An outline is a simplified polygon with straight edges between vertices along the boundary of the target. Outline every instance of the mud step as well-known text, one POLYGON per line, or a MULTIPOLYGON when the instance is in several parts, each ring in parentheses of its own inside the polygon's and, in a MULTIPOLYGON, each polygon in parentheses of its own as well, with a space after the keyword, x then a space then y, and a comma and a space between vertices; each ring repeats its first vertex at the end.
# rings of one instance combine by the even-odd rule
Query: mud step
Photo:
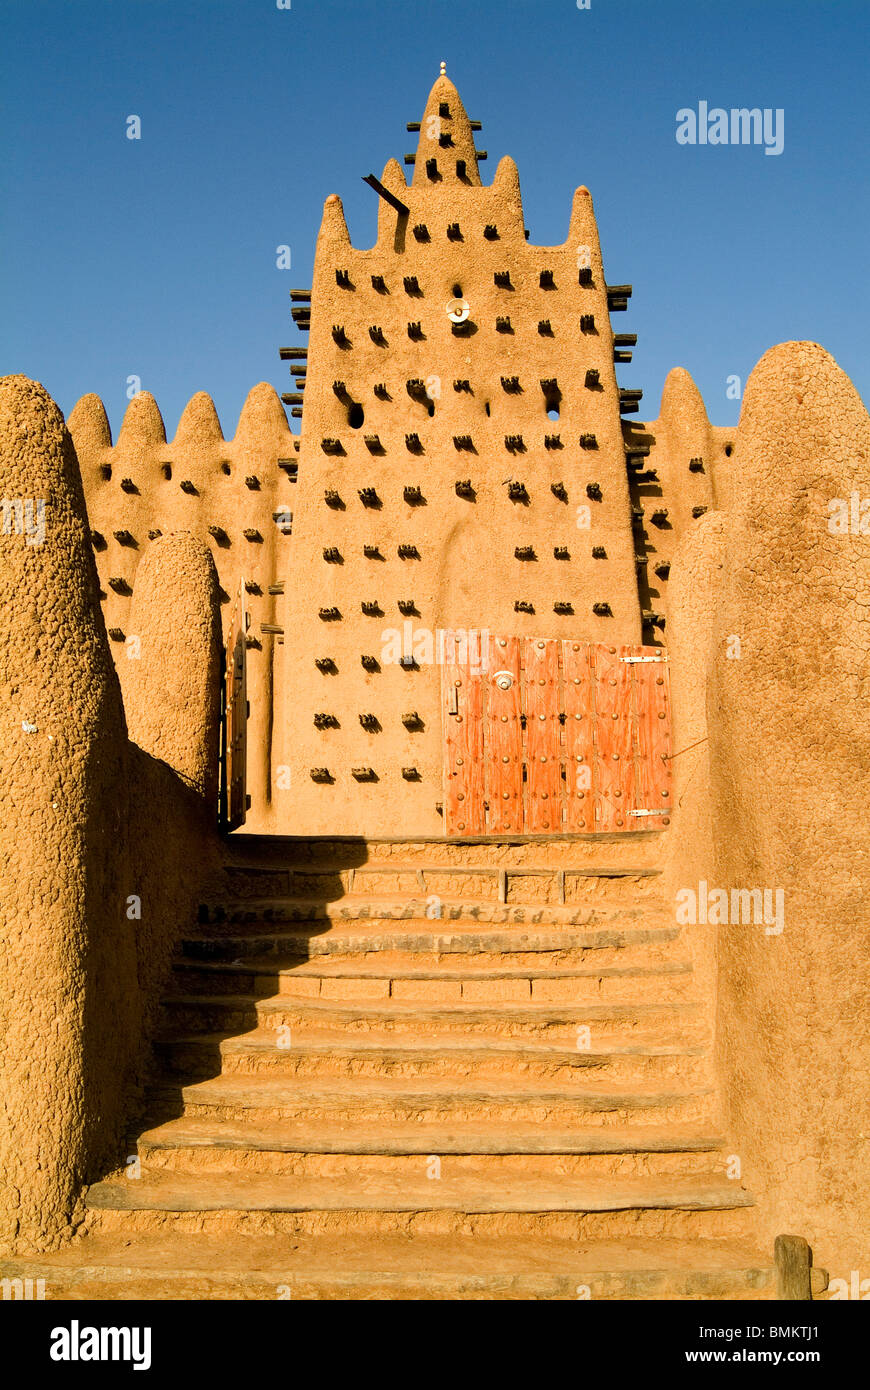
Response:
POLYGON ((507 1043, 471 1046, 449 1039, 431 1038, 415 1043, 407 1039, 398 1047, 395 1039, 360 1037, 349 1042, 345 1031, 325 1029, 282 1047, 274 1030, 259 1030, 226 1040, 219 1034, 164 1040, 157 1046, 170 1072, 196 1080, 222 1072, 226 1075, 355 1078, 404 1077, 476 1078, 480 1081, 536 1080, 568 1086, 605 1073, 615 1084, 655 1078, 677 1079, 684 1084, 707 1081, 711 1061, 701 1045, 645 1046, 630 1043, 612 1044, 608 1050, 557 1049, 545 1043, 507 1043))
POLYGON ((638 925, 652 922, 660 927, 673 923, 673 914, 666 905, 658 902, 648 905, 632 899, 625 902, 601 899, 591 903, 571 904, 515 905, 468 896, 439 897, 437 903, 419 892, 403 897, 390 896, 376 897, 340 894, 332 901, 309 897, 275 897, 214 900, 200 905, 199 922, 210 927, 311 922, 377 922, 416 921, 429 924, 436 922, 448 930, 455 924, 529 925, 558 924, 567 926, 638 925))
POLYGON ((210 1116, 259 1122, 271 1119, 367 1122, 375 1126, 393 1121, 412 1121, 426 1127, 442 1122, 459 1125, 468 1122, 494 1125, 516 1122, 548 1124, 613 1124, 634 1115, 640 1122, 647 1116, 664 1123, 682 1116, 687 1120, 703 1120, 711 1087, 699 1084, 689 1088, 652 1082, 616 1089, 605 1078, 584 1078, 583 1085, 547 1090, 534 1083, 502 1078, 489 1090, 473 1078, 336 1078, 293 1078, 228 1074, 181 1088, 186 1116, 210 1116))
POLYGON ((233 1121, 185 1116, 147 1130, 137 1146, 147 1176, 158 1171, 218 1173, 238 1172, 354 1180, 361 1174, 430 1179, 476 1177, 492 1181, 510 1177, 537 1183, 556 1176, 640 1177, 725 1171, 719 1135, 691 1126, 556 1129, 513 1123, 494 1128, 483 1124, 421 1126, 415 1123, 383 1122, 374 1128, 354 1122, 233 1121))
POLYGON ((225 844, 225 863, 228 868, 292 869, 313 866, 330 869, 389 867, 393 864, 405 866, 495 867, 509 869, 552 868, 615 869, 620 872, 659 867, 662 831, 635 831, 630 832, 573 836, 540 836, 468 837, 462 840, 433 839, 428 837, 375 839, 234 834, 225 844))
POLYGON ((351 958, 373 954, 435 957, 484 955, 499 959, 505 964, 545 963, 550 956, 556 963, 571 954, 583 957, 594 952, 615 959, 621 952, 669 951, 680 938, 680 929, 672 923, 658 926, 585 928, 481 930, 475 924, 438 926, 426 921, 399 930, 366 922, 325 927, 324 922, 274 931, 256 921, 244 924, 222 924, 214 931, 185 935, 180 946, 185 958, 232 960, 246 956, 273 957, 288 964, 328 956, 351 958))
POLYGON ((416 966, 402 959, 387 961, 374 952, 372 961, 351 959, 299 961, 288 967, 278 967, 268 960, 248 959, 235 962, 193 962, 178 958, 173 964, 174 972, 210 981, 239 977, 249 982, 267 972, 270 982, 287 977, 306 979, 362 979, 383 980, 402 979, 415 981, 526 980, 533 978, 545 980, 621 978, 691 974, 692 966, 689 961, 679 960, 648 964, 579 966, 570 960, 557 967, 537 966, 532 971, 527 967, 499 967, 493 959, 461 961, 442 965, 416 966))
POLYGON ((273 875, 280 873, 295 876, 329 877, 339 875, 353 875, 354 882, 386 875, 415 875, 426 873, 445 875, 479 874, 497 879, 500 874, 546 878, 556 874, 592 880, 661 877, 660 867, 636 865, 592 865, 585 867, 558 865, 538 867, 519 864, 504 866, 477 863, 473 861, 456 864, 431 862, 423 857, 416 860, 403 861, 391 859, 343 867, 324 860, 278 868, 274 865, 233 860, 225 864, 227 874, 273 875))
POLYGON ((534 1038, 568 1048, 606 1046, 610 1038, 654 1041, 662 1045, 685 1041, 700 1042, 707 1026, 702 1007, 696 1002, 641 1003, 628 1006, 607 1003, 565 1007, 551 1004, 478 1007, 461 1003, 435 1008, 391 1000, 365 1004, 364 1008, 344 1007, 321 1000, 297 1000, 279 995, 261 999, 250 996, 192 996, 167 997, 163 1007, 168 1029, 175 1033, 199 1032, 238 1034, 260 1027, 273 1031, 287 1029, 295 1040, 324 1027, 343 1030, 346 1042, 361 1036, 390 1038, 465 1037, 471 1044, 484 1038, 525 1040, 534 1038))
POLYGON ((170 1174, 98 1184, 90 1193, 89 1229, 130 1239, 137 1233, 252 1235, 429 1235, 498 1237, 504 1241, 546 1237, 573 1239, 699 1239, 744 1240, 752 1237, 756 1219, 748 1193, 714 1173, 622 1178, 563 1177, 540 1180, 498 1178, 487 1183, 482 1177, 430 1180, 423 1172, 415 1179, 368 1174, 343 1180, 332 1177, 298 1178, 244 1172, 233 1174, 170 1174))
POLYGON ((379 895, 434 898, 455 897, 516 904, 578 904, 609 895, 620 902, 629 897, 643 898, 658 891, 659 868, 502 868, 476 865, 390 864, 337 869, 321 865, 279 870, 252 866, 229 866, 226 872, 226 890, 231 899, 273 895, 306 898, 324 902, 351 895, 367 898, 379 895))
POLYGON ((697 1210, 731 1210, 753 1206, 754 1198, 739 1185, 713 1173, 697 1176, 615 1180, 579 1180, 569 1177, 552 1177, 546 1186, 532 1186, 521 1177, 489 1185, 447 1177, 433 1181, 422 1174, 414 1183, 404 1178, 394 1183, 381 1174, 361 1175, 345 1185, 330 1178, 286 1179, 247 1173, 238 1177, 170 1175, 96 1183, 87 1192, 87 1206, 91 1209, 123 1211, 229 1212, 374 1211, 408 1212, 446 1210, 467 1214, 498 1213, 597 1212, 664 1209, 697 1210))
POLYGON ((392 999, 425 1002, 495 1002, 500 1001, 578 1003, 617 999, 626 1002, 684 997, 692 983, 691 963, 676 961, 655 964, 585 968, 568 965, 555 969, 503 968, 466 961, 463 970, 444 968, 414 969, 401 962, 388 971, 381 965, 322 959, 285 968, 270 968, 268 962, 175 962, 172 975, 178 992, 193 993, 200 989, 208 993, 242 994, 250 990, 262 994, 354 1001, 392 999))
MULTIPOLYGON (((529 1237, 517 1242, 482 1236, 320 1234, 316 1237, 267 1235, 135 1234, 123 1239, 114 1233, 86 1235, 56 1255, 0 1261, 0 1278, 44 1279, 46 1299, 93 1300, 309 1300, 554 1300, 767 1300, 776 1298, 776 1278, 770 1254, 747 1242, 657 1240, 621 1242, 529 1237)), ((816 1293, 827 1283, 823 1270, 812 1270, 816 1293)))

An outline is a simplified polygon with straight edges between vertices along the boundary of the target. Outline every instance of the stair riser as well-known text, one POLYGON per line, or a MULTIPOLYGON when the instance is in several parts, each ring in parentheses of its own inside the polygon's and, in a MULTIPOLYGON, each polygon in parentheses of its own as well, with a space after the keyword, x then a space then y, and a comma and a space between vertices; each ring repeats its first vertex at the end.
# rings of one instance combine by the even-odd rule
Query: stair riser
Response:
POLYGON ((570 1126, 617 1126, 628 1123, 663 1125, 710 1120, 710 1105, 708 1097, 691 1097, 668 1104, 641 1101, 614 1106, 610 1101, 576 1097, 545 1103, 482 1103, 454 1101, 448 1103, 436 1101, 402 1102, 388 1098, 369 1103, 362 1101, 344 1103, 338 1100, 322 1106, 316 1103, 247 1106, 216 1104, 185 1104, 184 1115, 191 1117, 264 1124, 274 1120, 297 1120, 316 1125, 346 1121, 374 1126, 392 1121, 439 1125, 478 1124, 495 1126, 512 1123, 570 1126))
POLYGON ((397 1000, 406 1003, 530 1003, 549 1002, 572 1004, 611 1002, 621 1003, 662 1002, 689 998, 695 985, 690 973, 665 972, 642 975, 590 975, 556 979, 544 977, 445 979, 422 980, 398 976, 327 976, 285 974, 255 975, 242 971, 202 971, 179 968, 173 972, 173 987, 181 994, 194 994, 200 990, 209 995, 223 994, 235 996, 253 993, 260 998, 277 994, 290 998, 346 1002, 397 1000))
MULTIPOLYGON (((471 1044, 525 1040, 546 1043, 562 1050, 577 1050, 578 1028, 589 1027, 589 1046, 598 1050, 628 1042, 637 1045, 674 1046, 699 1044, 705 1041, 705 1027, 695 1013, 684 1015, 664 1009, 641 1015, 635 1020, 616 1014, 574 1023, 544 1018, 539 1021, 513 1018, 507 1010, 503 1020, 464 1018, 446 1011, 436 1017, 412 1014, 372 1018, 364 1012, 349 1017, 343 1012, 338 1022, 349 1041, 356 1037, 371 1040, 375 1034, 401 1046, 404 1042, 445 1037, 471 1044)), ((296 1039, 315 1037, 327 1021, 321 1012, 315 1016, 288 999, 286 1004, 242 1008, 212 1003, 171 1003, 163 1009, 167 1034, 223 1033, 227 1035, 243 1033, 259 1027, 272 1033, 284 1028, 296 1039)))
POLYGON ((626 875, 619 877, 587 875, 569 869, 563 883, 556 870, 537 875, 510 869, 502 881, 497 871, 482 874, 469 870, 436 871, 422 867, 417 871, 359 869, 337 873, 230 871, 227 878, 227 903, 261 897, 283 897, 327 903, 349 896, 363 900, 387 897, 441 899, 463 898, 492 903, 504 902, 516 906, 587 904, 605 900, 615 903, 631 902, 660 896, 661 890, 657 876, 626 875))
MULTIPOLYGON (((423 893, 412 897, 386 900, 357 898, 323 903, 313 900, 235 904, 231 902, 211 904, 200 913, 200 920, 213 933, 238 931, 240 926, 291 925, 303 923, 320 924, 355 922, 417 923, 420 928, 431 931, 457 924, 514 927, 557 925, 568 927, 641 926, 651 914, 648 910, 629 902, 621 904, 612 900, 580 905, 519 906, 472 899, 444 899, 436 911, 423 893)), ((664 910, 659 910, 655 926, 673 925, 664 910)))
MULTIPOLYGON (((280 977, 278 992, 281 996, 343 1002, 373 1002, 391 999, 404 1003, 439 1004, 554 1003, 576 1005, 613 1002, 622 1005, 683 1000, 691 996, 693 981, 690 975, 660 974, 648 978, 627 976, 575 978, 563 980, 541 978, 467 981, 351 978, 335 979, 280 977)), ((263 995, 272 992, 272 979, 258 976, 254 991, 263 995)))
POLYGON ((167 1035, 177 1034, 222 1033, 229 1035, 250 1031, 258 1026, 257 1010, 253 1001, 241 1008, 228 1005, 189 1003, 177 1003, 170 1001, 162 1006, 163 1033, 167 1035))
POLYGON ((504 1212, 473 1214, 448 1210, 397 1212, 375 1210, 283 1212, 261 1211, 188 1211, 180 1212, 103 1210, 89 1214, 89 1227, 97 1232, 119 1232, 124 1238, 136 1233, 186 1234, 337 1235, 392 1233, 523 1238, 548 1237, 575 1240, 638 1238, 705 1239, 709 1238, 750 1239, 758 1215, 750 1208, 702 1210, 634 1208, 621 1211, 589 1212, 504 1212))
POLYGON ((185 938, 180 947, 189 970, 196 964, 228 964, 238 961, 256 963, 266 959, 270 970, 309 968, 320 961, 331 968, 364 969, 384 974, 417 971, 477 972, 483 974, 500 970, 527 970, 531 973, 560 969, 599 970, 664 967, 686 962, 685 950, 676 940, 656 939, 639 944, 593 946, 566 948, 555 933, 551 938, 553 950, 517 950, 508 935, 496 949, 482 950, 477 946, 455 949, 433 950, 431 937, 420 943, 421 949, 395 949, 370 938, 356 950, 344 940, 331 943, 327 937, 312 938, 309 945, 281 936, 230 937, 213 940, 185 938))
MULTIPOLYGON (((405 1041, 448 1037, 455 1041, 472 1039, 477 1043, 515 1041, 546 1043, 563 1050, 577 1050, 579 1028, 589 1028, 588 1047, 598 1050, 627 1041, 640 1045, 647 1043, 662 1046, 700 1042, 701 1026, 692 1014, 685 1017, 663 1009, 654 1011, 636 1020, 619 1016, 591 1018, 588 1022, 568 1022, 557 1019, 528 1020, 513 1018, 507 1010, 503 1020, 461 1018, 446 1011, 437 1017, 407 1015, 372 1019, 364 1014, 341 1021, 350 1041, 353 1037, 370 1038, 373 1033, 390 1038, 400 1045, 405 1041)), ((291 1038, 303 1038, 323 1024, 323 1020, 315 1018, 289 1001, 261 1010, 259 1024, 266 1032, 288 1027, 291 1038)))
MULTIPOLYGON (((377 1056, 295 1055, 292 1049, 263 1054, 224 1053, 221 1069, 224 1075, 274 1078, 279 1077, 347 1079, 405 1079, 422 1078, 447 1081, 470 1080, 505 1084, 520 1081, 538 1081, 552 1084, 556 1088, 587 1085, 592 1080, 614 1085, 667 1080, 687 1087, 709 1083, 710 1065, 704 1057, 605 1057, 567 1062, 523 1061, 507 1056, 482 1062, 470 1060, 463 1062, 442 1056, 396 1060, 377 1056)), ((190 1070, 179 1066, 178 1075, 190 1076, 190 1070)))
MULTIPOLYGON (((286 1153, 251 1149, 212 1149, 200 1146, 159 1148, 140 1141, 139 1148, 144 1173, 215 1174, 267 1174, 294 1178, 333 1177, 337 1180, 384 1176, 391 1179, 415 1181, 429 1171, 432 1155, 286 1153)), ((520 1176, 531 1182, 549 1182, 556 1176, 628 1178, 667 1175, 690 1175, 724 1171, 724 1163, 708 1152, 671 1154, 667 1153, 564 1155, 443 1155, 440 1161, 443 1176, 475 1178, 487 1183, 520 1176)))
POLYGON ((592 872, 608 869, 627 871, 657 866, 661 856, 661 835, 656 832, 633 832, 620 838, 599 836, 585 840, 544 837, 535 842, 509 843, 504 840, 474 843, 443 840, 375 841, 306 839, 277 841, 271 837, 235 837, 228 850, 230 872, 242 872, 246 867, 275 872, 301 868, 345 872, 351 866, 362 869, 417 865, 424 869, 436 865, 473 868, 488 867, 522 870, 532 868, 567 868, 592 872))
POLYGON ((199 1049, 193 1044, 177 1047, 161 1042, 156 1049, 159 1060, 160 1076, 175 1081, 192 1082, 216 1076, 221 1071, 221 1056, 218 1048, 199 1049))
POLYGON ((365 965, 388 970, 402 966, 420 970, 439 968, 450 970, 515 968, 537 970, 563 967, 592 968, 620 968, 672 963, 687 959, 676 932, 661 927, 627 934, 611 930, 577 933, 564 927, 536 935, 539 939, 531 943, 525 933, 490 933, 435 936, 432 932, 367 934, 362 942, 333 931, 307 937, 286 933, 259 933, 182 939, 181 952, 186 960, 206 963, 269 958, 270 966, 292 968, 324 958, 331 965, 365 965))

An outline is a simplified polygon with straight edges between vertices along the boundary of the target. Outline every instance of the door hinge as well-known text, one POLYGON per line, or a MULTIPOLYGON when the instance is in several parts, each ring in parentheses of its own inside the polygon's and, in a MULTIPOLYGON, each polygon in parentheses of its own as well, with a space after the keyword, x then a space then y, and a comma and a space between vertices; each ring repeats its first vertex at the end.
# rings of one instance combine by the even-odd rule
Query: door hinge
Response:
POLYGON ((663 655, 659 656, 624 656, 619 658, 621 662, 630 664, 663 663, 667 663, 667 657, 663 655))
POLYGON ((633 816, 651 816, 670 815, 671 811, 670 807, 666 808, 654 809, 638 809, 632 810, 628 813, 633 816))

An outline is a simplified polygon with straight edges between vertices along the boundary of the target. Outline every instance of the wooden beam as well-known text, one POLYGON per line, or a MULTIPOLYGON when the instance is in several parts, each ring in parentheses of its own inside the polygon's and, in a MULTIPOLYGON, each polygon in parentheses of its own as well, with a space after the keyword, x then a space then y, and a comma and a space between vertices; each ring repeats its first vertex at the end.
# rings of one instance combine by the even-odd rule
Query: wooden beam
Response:
POLYGON ((409 215, 409 209, 400 199, 384 186, 382 182, 376 178, 372 173, 368 176, 363 176, 363 180, 371 187, 400 214, 409 215))

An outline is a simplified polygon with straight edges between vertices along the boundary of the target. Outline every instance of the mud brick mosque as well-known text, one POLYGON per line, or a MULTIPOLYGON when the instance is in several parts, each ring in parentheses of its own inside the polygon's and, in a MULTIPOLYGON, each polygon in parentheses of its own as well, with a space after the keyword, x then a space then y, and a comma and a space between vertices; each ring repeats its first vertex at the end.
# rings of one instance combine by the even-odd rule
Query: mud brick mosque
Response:
POLYGON ((819 344, 773 346, 750 375, 737 428, 715 427, 687 370, 667 376, 657 420, 638 422, 642 391, 616 379, 637 339, 614 328, 633 291, 607 279, 589 190, 576 189, 563 244, 536 246, 525 225, 517 167, 507 156, 484 185, 477 131, 443 65, 415 131, 417 150, 370 176, 378 238, 368 250, 352 246, 339 196, 326 198, 310 288, 290 290, 297 345, 281 346, 295 389, 252 388, 230 440, 205 392, 193 395, 169 441, 157 403, 146 391, 132 399, 115 442, 100 398, 85 395, 66 420, 40 384, 18 375, 0 381, 4 529, 1 537, 0 1014, 0 1275, 16 1297, 43 1280, 47 1298, 274 1298, 279 1285, 304 1298, 592 1298, 830 1298, 860 1262, 866 1217, 868 654, 870 552, 860 531, 829 528, 830 503, 870 489, 870 421, 854 386, 819 344), (46 502, 42 544, 15 523, 24 499, 46 502))

